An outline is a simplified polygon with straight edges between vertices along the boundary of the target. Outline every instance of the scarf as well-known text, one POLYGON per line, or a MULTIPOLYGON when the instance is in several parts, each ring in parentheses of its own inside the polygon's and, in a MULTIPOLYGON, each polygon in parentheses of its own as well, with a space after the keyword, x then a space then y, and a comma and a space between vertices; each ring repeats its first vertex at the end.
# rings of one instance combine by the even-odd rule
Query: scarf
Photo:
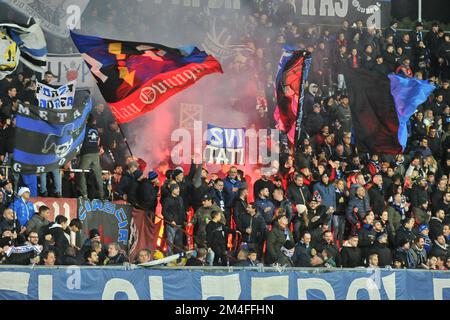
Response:
POLYGON ((25 253, 29 252, 34 251, 38 254, 42 253, 41 252, 41 250, 40 246, 36 245, 35 246, 31 245, 27 245, 29 246, 11 247, 6 252, 7 257, 14 253, 19 254, 25 253))

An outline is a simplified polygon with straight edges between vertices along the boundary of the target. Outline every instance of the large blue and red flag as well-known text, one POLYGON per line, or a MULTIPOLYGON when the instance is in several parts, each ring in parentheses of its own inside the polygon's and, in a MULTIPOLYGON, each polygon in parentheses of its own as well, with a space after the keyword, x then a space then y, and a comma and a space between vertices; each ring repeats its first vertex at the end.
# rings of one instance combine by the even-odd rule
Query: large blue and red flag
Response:
POLYGON ((102 95, 111 107, 113 113, 119 123, 126 123, 143 114, 152 110, 175 94, 189 87, 206 75, 218 72, 223 73, 220 63, 213 57, 195 47, 172 48, 157 44, 132 42, 106 39, 98 37, 81 35, 71 32, 72 39, 89 67, 96 80, 102 95))
POLYGON ((349 94, 352 115, 353 129, 357 146, 360 152, 366 152, 384 154, 397 154, 403 152, 407 143, 407 123, 420 104, 422 104, 433 91, 435 87, 427 82, 412 78, 406 78, 392 74, 388 76, 366 69, 348 69, 345 75, 349 94))
POLYGON ((278 129, 286 134, 290 143, 295 146, 296 135, 299 135, 302 118, 302 111, 304 92, 304 86, 308 73, 311 62, 310 54, 308 52, 285 47, 283 54, 280 60, 276 81, 276 89, 277 105, 274 116, 278 129))

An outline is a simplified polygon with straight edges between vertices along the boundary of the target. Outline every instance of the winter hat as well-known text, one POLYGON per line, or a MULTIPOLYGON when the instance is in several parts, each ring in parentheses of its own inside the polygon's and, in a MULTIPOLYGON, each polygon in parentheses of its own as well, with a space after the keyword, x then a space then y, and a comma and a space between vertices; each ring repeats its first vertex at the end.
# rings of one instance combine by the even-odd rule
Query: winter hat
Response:
POLYGON ((158 174, 154 171, 150 171, 148 174, 148 178, 149 180, 153 180, 157 178, 158 178, 158 174))
POLYGON ((376 239, 379 241, 384 237, 386 236, 387 238, 387 233, 383 232, 377 234, 376 239))
POLYGON ((401 238, 399 241, 399 247, 403 247, 406 243, 409 243, 409 240, 406 238, 401 238))
POLYGON ((180 166, 179 166, 175 168, 175 170, 179 170, 184 173, 184 169, 180 166))
POLYGON ((284 247, 288 250, 289 250, 295 247, 295 243, 293 241, 287 240, 284 245, 284 247))
POLYGON ((30 189, 27 187, 21 187, 18 192, 18 196, 20 197, 25 193, 27 192, 30 193, 30 189))
POLYGON ((418 232, 421 232, 425 230, 428 230, 428 226, 426 224, 422 224, 420 225, 418 230, 420 231, 418 232))
POLYGON ((3 188, 8 184, 11 182, 7 179, 4 180, 3 179, 0 183, 0 187, 3 188))
POLYGON ((175 169, 173 173, 173 176, 174 178, 183 173, 183 171, 179 169, 175 169))
POLYGON ((89 232, 89 238, 91 239, 95 237, 100 236, 100 234, 98 230, 96 229, 91 229, 89 232))

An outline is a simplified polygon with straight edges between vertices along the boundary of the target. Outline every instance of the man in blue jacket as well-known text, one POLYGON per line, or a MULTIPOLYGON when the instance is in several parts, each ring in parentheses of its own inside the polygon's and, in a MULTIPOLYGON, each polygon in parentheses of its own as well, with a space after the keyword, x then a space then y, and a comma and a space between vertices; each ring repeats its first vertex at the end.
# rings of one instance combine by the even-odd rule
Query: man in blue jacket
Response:
MULTIPOLYGON (((315 184, 313 190, 315 193, 316 191, 320 194, 322 202, 320 203, 326 207, 327 211, 332 210, 333 212, 336 207, 336 194, 334 185, 329 183, 329 178, 327 173, 324 173, 321 177, 321 181, 315 184)), ((331 222, 332 220, 330 218, 329 222, 329 226, 331 229, 331 222)))
POLYGON ((231 220, 231 208, 233 207, 233 203, 235 198, 239 197, 238 190, 242 187, 242 183, 237 177, 237 168, 234 166, 232 166, 229 171, 228 176, 225 178, 224 183, 225 208, 226 225, 230 228, 231 220))
POLYGON ((30 197, 30 189, 27 187, 21 187, 18 192, 18 198, 14 202, 10 204, 9 208, 11 208, 16 214, 17 218, 20 223, 20 225, 25 226, 35 213, 33 203, 29 201, 30 197))

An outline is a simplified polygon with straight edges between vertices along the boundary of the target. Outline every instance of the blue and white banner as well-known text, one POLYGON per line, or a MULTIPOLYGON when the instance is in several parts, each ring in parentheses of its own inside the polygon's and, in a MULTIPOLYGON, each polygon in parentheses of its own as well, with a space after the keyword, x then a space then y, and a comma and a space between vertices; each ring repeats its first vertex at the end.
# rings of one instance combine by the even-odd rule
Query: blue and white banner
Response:
POLYGON ((236 164, 243 165, 245 157, 245 129, 241 128, 222 128, 208 123, 206 138, 206 145, 204 158, 208 159, 206 163, 213 164, 236 164))
POLYGON ((68 83, 57 88, 54 88, 44 84, 37 81, 36 96, 38 103, 38 107, 46 109, 72 109, 74 105, 75 90, 76 86, 76 81, 72 81, 68 83))
POLYGON ((0 269, 0 300, 13 299, 69 300, 110 300, 114 299, 153 300, 207 300, 211 299, 240 300, 321 300, 325 299, 334 300, 450 300, 450 272, 404 270, 378 271, 369 270, 357 271, 331 271, 322 273, 298 272, 264 272, 248 271, 215 273, 187 270, 160 270, 144 269, 125 270, 93 268, 82 268, 74 266, 55 269, 32 269, 19 267, 0 269))

